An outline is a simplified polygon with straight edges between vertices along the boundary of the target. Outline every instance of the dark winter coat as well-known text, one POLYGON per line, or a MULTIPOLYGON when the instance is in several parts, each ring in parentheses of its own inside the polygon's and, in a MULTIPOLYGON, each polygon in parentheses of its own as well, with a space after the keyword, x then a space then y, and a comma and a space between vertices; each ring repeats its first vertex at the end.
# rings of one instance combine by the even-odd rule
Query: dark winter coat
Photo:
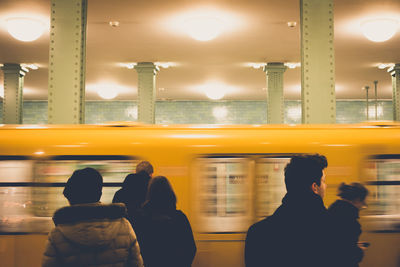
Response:
POLYGON ((339 249, 338 253, 335 258, 337 262, 337 266, 348 267, 357 267, 359 262, 362 260, 364 254, 362 249, 358 247, 357 243, 359 239, 361 232, 361 226, 358 221, 359 215, 359 210, 355 206, 350 203, 342 200, 338 200, 330 206, 328 210, 334 223, 333 229, 335 238, 339 249))
POLYGON ((263 220, 252 225, 248 231, 245 244, 245 259, 246 267, 263 267, 267 266, 276 267, 288 267, 301 266, 314 267, 329 266, 330 259, 331 243, 332 238, 329 234, 329 223, 328 214, 321 197, 311 192, 310 193, 299 195, 286 194, 282 201, 282 205, 272 215, 263 220))
POLYGON ((190 267, 194 258, 196 251, 196 247, 191 227, 187 218, 183 212, 179 210, 163 211, 157 211, 145 206, 142 215, 136 220, 136 231, 141 248, 142 256, 146 267, 163 267, 167 266, 182 267, 190 267))
POLYGON ((104 205, 100 203, 74 205, 62 208, 56 211, 53 218, 56 227, 50 232, 42 264, 43 267, 82 267, 92 267, 96 266, 107 267, 123 267, 127 266, 136 267, 143 267, 143 263, 138 243, 134 232, 129 222, 124 218, 126 214, 125 206, 121 204, 104 205))

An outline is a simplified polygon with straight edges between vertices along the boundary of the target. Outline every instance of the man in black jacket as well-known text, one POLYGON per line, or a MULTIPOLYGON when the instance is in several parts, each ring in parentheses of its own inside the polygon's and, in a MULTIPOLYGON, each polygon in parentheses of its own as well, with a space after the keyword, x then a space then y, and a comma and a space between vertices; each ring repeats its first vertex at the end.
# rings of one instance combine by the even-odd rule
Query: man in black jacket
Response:
POLYGON ((327 161, 325 157, 317 154, 313 155, 304 155, 294 156, 285 168, 285 181, 287 193, 283 199, 282 204, 272 215, 261 221, 252 225, 249 229, 247 234, 245 246, 245 257, 246 267, 259 267, 263 266, 280 267, 292 267, 296 266, 307 267, 317 267, 330 266, 331 260, 330 256, 332 252, 332 237, 330 233, 328 214, 323 202, 326 188, 325 173, 325 169, 327 166, 327 161))

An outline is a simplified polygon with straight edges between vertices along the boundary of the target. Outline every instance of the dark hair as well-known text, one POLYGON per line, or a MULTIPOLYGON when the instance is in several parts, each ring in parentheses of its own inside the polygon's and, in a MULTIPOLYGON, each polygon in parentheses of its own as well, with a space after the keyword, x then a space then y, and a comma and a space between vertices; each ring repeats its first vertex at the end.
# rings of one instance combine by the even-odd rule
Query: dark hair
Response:
POLYGON ((136 173, 138 173, 142 171, 145 171, 148 175, 152 175, 154 171, 153 167, 150 162, 146 161, 141 161, 141 162, 137 164, 136 169, 136 173))
POLYGON ((144 170, 140 172, 135 174, 131 174, 127 175, 124 181, 122 186, 121 195, 119 200, 127 206, 128 210, 132 209, 136 209, 140 208, 143 203, 144 203, 146 199, 146 195, 150 177, 144 170))
POLYGON ((175 210, 177 201, 176 196, 171 185, 166 177, 162 176, 158 176, 151 179, 149 185, 147 196, 146 206, 148 206, 152 209, 161 210, 175 210))
POLYGON ((327 160, 325 156, 317 154, 300 154, 292 157, 290 161, 285 168, 285 181, 287 192, 307 192, 311 190, 311 186, 314 182, 318 185, 321 185, 321 180, 323 173, 322 171, 328 166, 327 160))
POLYGON ((100 200, 102 193, 103 179, 100 173, 96 170, 88 167, 88 168, 81 169, 74 171, 70 178, 69 178, 65 187, 63 191, 64 196, 66 197, 71 204, 75 204, 92 203, 97 202, 100 200))
POLYGON ((360 201, 364 201, 368 194, 369 193, 367 188, 363 185, 359 183, 353 183, 349 184, 341 183, 338 189, 338 193, 337 195, 346 200, 353 201, 359 199, 360 201))

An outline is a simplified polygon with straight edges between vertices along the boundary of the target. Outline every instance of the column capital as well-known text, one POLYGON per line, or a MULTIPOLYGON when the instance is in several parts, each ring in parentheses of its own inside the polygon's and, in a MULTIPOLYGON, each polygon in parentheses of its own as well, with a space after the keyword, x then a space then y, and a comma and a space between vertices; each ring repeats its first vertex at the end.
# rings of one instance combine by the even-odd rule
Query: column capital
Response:
POLYGON ((157 66, 152 62, 138 62, 135 68, 138 73, 149 73, 149 72, 154 74, 155 75, 159 71, 159 67, 157 66))
POLYGON ((24 67, 23 68, 20 64, 12 63, 4 63, 2 67, 0 68, 2 69, 4 73, 18 73, 19 71, 20 77, 25 76, 26 73, 30 71, 24 67))
POLYGON ((394 66, 389 69, 388 70, 389 73, 394 77, 395 75, 400 73, 400 63, 396 63, 394 66))
POLYGON ((277 62, 270 62, 266 64, 263 69, 264 72, 285 72, 287 68, 284 64, 285 63, 277 62))

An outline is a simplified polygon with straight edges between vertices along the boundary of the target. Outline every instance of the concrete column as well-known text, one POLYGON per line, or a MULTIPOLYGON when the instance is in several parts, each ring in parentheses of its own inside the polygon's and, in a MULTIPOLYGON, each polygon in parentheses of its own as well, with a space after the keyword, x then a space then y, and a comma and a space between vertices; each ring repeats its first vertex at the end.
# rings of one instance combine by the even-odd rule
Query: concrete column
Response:
POLYGON ((302 95, 302 123, 312 124, 315 123, 336 123, 336 117, 335 80, 334 42, 333 0, 300 0, 301 34, 301 65, 302 95))
POLYGON ((393 97, 392 102, 393 100, 393 120, 396 121, 400 121, 400 63, 397 63, 390 71, 390 73, 392 77, 393 97))
POLYGON ((66 1, 60 0, 51 0, 51 20, 50 43, 49 73, 48 104, 48 122, 51 124, 75 124, 84 123, 85 78, 85 61, 86 39, 87 9, 87 0, 70 0, 66 1))
POLYGON ((5 63, 2 68, 4 75, 4 88, 3 111, 3 124, 22 124, 22 106, 23 94, 24 76, 28 70, 23 68, 18 64, 13 64, 5 63))
POLYGON ((150 124, 155 124, 155 111, 156 89, 156 75, 159 69, 154 63, 150 62, 140 62, 134 67, 137 71, 138 75, 138 121, 150 124))
POLYGON ((267 124, 280 124, 284 123, 284 108, 283 85, 283 73, 285 72, 286 68, 283 63, 268 63, 264 68, 265 73, 266 71, 267 87, 268 91, 267 106, 268 110, 267 111, 267 124))

